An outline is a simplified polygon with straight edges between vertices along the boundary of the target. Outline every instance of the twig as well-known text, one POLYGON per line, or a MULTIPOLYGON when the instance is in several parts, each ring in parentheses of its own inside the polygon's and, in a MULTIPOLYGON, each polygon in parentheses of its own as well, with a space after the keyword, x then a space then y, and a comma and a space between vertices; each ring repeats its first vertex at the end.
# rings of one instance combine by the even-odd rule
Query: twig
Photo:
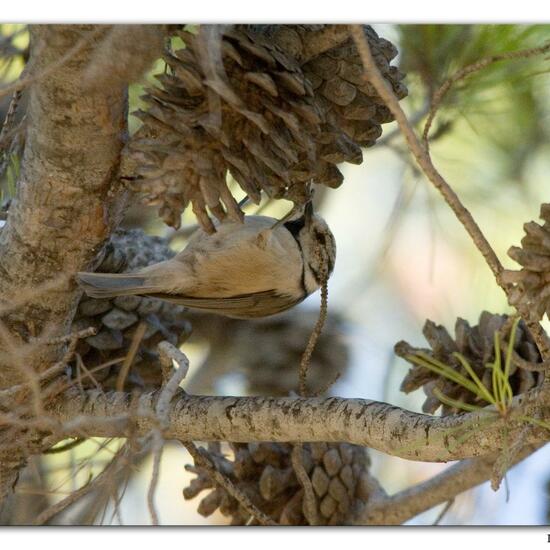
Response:
MULTIPOLYGON (((47 339, 32 339, 28 345, 31 346, 37 343, 52 344, 58 344, 69 340, 69 345, 61 360, 56 363, 51 367, 40 373, 36 373, 37 381, 38 384, 62 372, 73 357, 78 340, 89 336, 95 334, 96 329, 90 326, 89 328, 78 331, 65 336, 47 339)), ((16 399, 22 391, 30 387, 32 390, 34 377, 31 380, 0 390, 0 400, 16 399)), ((42 394, 43 399, 49 394, 51 397, 51 391, 44 390, 42 394)), ((21 353, 24 353, 24 349, 20 349, 21 353)))
POLYGON ((162 367, 174 369, 173 362, 175 361, 178 366, 169 379, 165 370, 164 374, 165 378, 165 382, 157 403, 156 409, 158 417, 163 427, 168 424, 169 403, 179 388, 180 383, 185 379, 189 369, 189 361, 185 354, 168 341, 162 341, 157 347, 159 354, 162 367))
POLYGON ((13 361, 16 367, 27 379, 27 383, 31 391, 33 399, 32 400, 33 413, 38 419, 44 415, 43 400, 40 389, 40 380, 39 376, 32 366, 29 366, 21 355, 20 351, 14 345, 12 341, 13 337, 3 321, 0 319, 0 340, 7 352, 7 354, 13 361))
MULTIPOLYGON (((502 278, 503 267, 499 259, 469 211, 461 202, 457 195, 451 187, 435 168, 429 154, 416 135, 392 90, 381 74, 375 62, 361 25, 350 25, 350 32, 355 42, 365 70, 365 77, 375 88, 381 98, 392 113, 406 139, 409 149, 426 176, 441 194, 458 219, 463 225, 493 273, 497 283, 509 297, 511 288, 502 278)), ((538 322, 532 320, 530 312, 522 308, 519 312, 526 322, 536 342, 543 359, 550 359, 550 345, 546 334, 538 322)))
POLYGON ((323 327, 327 316, 328 306, 328 285, 327 285, 326 276, 321 288, 321 303, 319 316, 301 359, 299 371, 299 389, 300 395, 305 396, 307 395, 307 375, 312 354, 314 350, 323 327))
POLYGON ((152 524, 156 526, 159 524, 158 514, 154 502, 154 498, 160 474, 160 465, 164 444, 161 432, 157 428, 152 430, 152 442, 153 464, 152 473, 147 495, 147 500, 148 508, 151 518, 152 524))
POLYGON ((158 525, 158 515, 154 503, 154 497, 158 483, 160 471, 160 466, 164 442, 161 430, 166 429, 169 425, 169 406, 172 399, 179 389, 179 384, 184 380, 189 368, 189 362, 185 354, 179 350, 169 342, 163 341, 158 346, 161 364, 166 369, 170 366, 173 370, 173 361, 177 362, 177 368, 169 379, 167 370, 163 370, 165 380, 159 397, 155 409, 160 428, 156 427, 152 430, 153 469, 147 497, 148 506, 153 525, 158 525))
MULTIPOLYGON (((423 512, 456 496, 488 480, 491 476, 495 459, 494 455, 481 458, 464 460, 450 467, 426 481, 404 490, 394 495, 380 499, 372 506, 367 506, 359 511, 353 522, 356 525, 399 525, 423 512)), ((510 466, 516 464, 530 455, 545 443, 524 447, 511 461, 510 466)))
POLYGON ((441 105, 444 98, 454 84, 472 74, 484 69, 497 62, 508 60, 532 57, 543 54, 550 51, 550 41, 544 46, 499 54, 487 57, 477 61, 457 71, 443 83, 443 84, 436 92, 433 97, 429 113, 424 127, 423 136, 423 141, 427 151, 429 148, 429 139, 428 134, 436 114, 441 105))
POLYGON ((84 329, 76 331, 66 335, 46 339, 36 338, 32 339, 29 343, 36 344, 34 343, 43 344, 51 344, 51 345, 68 342, 72 346, 80 339, 95 335, 97 331, 95 328, 90 326, 84 329))
POLYGON ((374 87, 395 118, 405 137, 411 152, 428 178, 440 192, 457 217, 461 222, 484 257, 496 278, 500 280, 500 274, 503 268, 498 258, 469 211, 464 206, 454 191, 434 167, 429 156, 418 139, 405 114, 401 107, 397 98, 381 74, 373 58, 367 41, 360 25, 350 25, 350 31, 354 39, 363 64, 365 69, 365 77, 374 87))
POLYGON ((13 126, 15 121, 15 117, 18 105, 22 94, 22 90, 16 90, 13 95, 8 108, 0 133, 0 152, 4 149, 8 143, 9 138, 13 135, 13 126))
POLYGON ((440 523, 444 517, 448 512, 454 503, 455 499, 451 498, 452 499, 448 500, 444 507, 438 515, 432 525, 436 526, 440 524, 440 523))
POLYGON ((291 462, 296 476, 304 491, 303 513, 306 519, 310 525, 314 526, 319 524, 319 520, 317 510, 317 502, 311 480, 305 469, 303 462, 303 445, 299 443, 293 446, 291 454, 291 462))
POLYGON ((66 444, 59 447, 53 447, 42 452, 42 454, 59 454, 70 450, 78 446, 87 440, 84 438, 75 438, 74 440, 66 444))
POLYGON ((202 467, 210 474, 212 479, 219 485, 225 489, 232 497, 236 499, 239 503, 248 513, 259 521, 263 525, 268 525, 273 526, 278 525, 275 521, 255 506, 247 495, 242 491, 227 477, 222 474, 216 467, 211 458, 197 448, 193 442, 187 441, 182 441, 182 443, 188 451, 196 464, 202 467))
MULTIPOLYGON (((301 396, 307 396, 307 375, 312 354, 319 338, 327 316, 328 306, 328 277, 327 264, 324 265, 321 289, 321 300, 319 316, 308 342, 301 359, 299 373, 299 390, 301 396)), ((318 525, 318 519, 316 499, 311 481, 305 469, 303 462, 303 444, 297 443, 292 447, 291 459, 292 465, 297 478, 301 485, 304 491, 304 514, 310 525, 318 525)), ((320 250, 316 252, 320 255, 320 250)))
POLYGON ((87 376, 91 380, 95 387, 99 391, 103 391, 102 387, 97 380, 86 366, 80 354, 76 354, 76 368, 77 372, 75 381, 79 388, 82 393, 84 390, 82 382, 87 376), (84 371, 84 374, 81 372, 84 371))
MULTIPOLYGON (((428 97, 425 102, 421 109, 411 115, 410 122, 413 127, 417 125, 428 113, 430 109, 430 102, 428 97)), ((376 141, 377 147, 389 145, 391 141, 401 133, 400 127, 396 127, 389 132, 376 141)))
POLYGON ((127 354, 119 372, 116 383, 116 391, 123 392, 125 382, 138 350, 146 330, 147 326, 145 322, 141 321, 137 327, 132 338, 131 344, 127 354))
MULTIPOLYGON (((174 346, 168 342, 163 342, 158 346, 161 364, 164 369, 171 367, 174 360, 178 365, 177 370, 164 385, 156 405, 156 413, 162 427, 167 427, 169 423, 168 419, 170 402, 177 391, 181 382, 185 377, 188 371, 189 363, 186 356, 174 346)), ((243 505, 243 507, 263 524, 271 525, 276 524, 258 509, 232 482, 217 469, 211 458, 201 454, 193 442, 182 442, 193 458, 196 465, 202 465, 210 474, 213 480, 215 480, 243 505)), ((158 466, 160 462, 160 453, 156 452, 151 483, 148 498, 150 511, 152 508, 153 479, 158 478, 158 466)), ((157 429, 156 444, 158 448, 158 436, 161 432, 157 429)))
POLYGON ((54 517, 82 498, 93 490, 103 485, 110 480, 111 476, 120 466, 120 461, 124 458, 127 451, 127 443, 125 443, 117 452, 106 467, 102 471, 102 472, 79 489, 71 493, 65 498, 41 513, 35 518, 34 525, 44 525, 54 517))

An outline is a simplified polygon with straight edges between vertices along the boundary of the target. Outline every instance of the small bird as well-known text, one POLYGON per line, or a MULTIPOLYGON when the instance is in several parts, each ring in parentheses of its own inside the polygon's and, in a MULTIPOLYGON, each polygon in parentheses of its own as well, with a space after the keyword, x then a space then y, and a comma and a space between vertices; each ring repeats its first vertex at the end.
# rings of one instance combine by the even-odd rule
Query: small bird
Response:
POLYGON ((231 317, 244 319, 264 317, 284 311, 299 303, 319 288, 332 272, 334 266, 336 250, 335 240, 326 222, 314 212, 309 202, 302 216, 294 220, 283 222, 264 216, 246 216, 243 222, 225 221, 218 225, 216 233, 208 234, 201 229, 196 231, 185 248, 173 258, 144 268, 134 273, 114 274, 79 272, 76 279, 90 297, 107 298, 124 295, 137 295, 154 297, 185 306, 231 317))

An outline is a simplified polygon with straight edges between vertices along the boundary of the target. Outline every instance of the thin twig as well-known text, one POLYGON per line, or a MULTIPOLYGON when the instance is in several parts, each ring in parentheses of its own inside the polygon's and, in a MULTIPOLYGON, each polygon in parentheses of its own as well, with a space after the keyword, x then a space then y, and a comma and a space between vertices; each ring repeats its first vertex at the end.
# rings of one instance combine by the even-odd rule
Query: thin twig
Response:
POLYGON ((62 343, 69 342, 71 347, 77 343, 79 339, 87 338, 87 337, 95 335, 97 331, 95 328, 90 326, 84 329, 73 332, 62 336, 45 339, 38 338, 34 338, 29 342, 32 344, 48 344, 52 345, 62 343))
POLYGON ((17 109, 22 94, 22 90, 16 90, 13 95, 8 108, 0 133, 0 152, 8 145, 9 139, 13 134, 13 126, 15 122, 17 109))
POLYGON ((21 356, 20 350, 15 347, 12 341, 13 336, 8 329, 3 321, 0 319, 0 340, 17 369, 27 378, 27 382, 32 393, 32 405, 34 414, 38 418, 42 417, 44 413, 44 408, 43 397, 40 390, 40 379, 38 374, 32 366, 27 365, 26 361, 21 356))
POLYGON ((180 383, 184 380, 189 368, 189 362, 184 353, 167 341, 163 341, 158 346, 161 365, 166 369, 169 367, 173 369, 173 362, 176 361, 177 367, 169 379, 167 370, 163 370, 163 373, 166 377, 160 394, 155 409, 160 428, 155 427, 152 431, 153 469, 149 486, 147 498, 148 506, 153 525, 158 525, 158 515, 154 503, 154 497, 158 483, 160 471, 160 466, 164 442, 162 431, 169 426, 169 406, 172 399, 178 391, 180 383))
POLYGON ((436 92, 433 97, 429 113, 424 127, 423 136, 423 141, 427 151, 429 148, 429 132, 436 114, 441 105, 444 98, 454 84, 474 73, 484 69, 497 62, 514 59, 527 58, 543 54, 550 51, 550 41, 543 46, 499 54, 490 56, 477 61, 457 71, 446 80, 443 84, 436 92))
POLYGON ((154 501, 155 494, 158 483, 160 472, 160 464, 164 445, 164 441, 160 431, 158 428, 152 430, 152 443, 153 465, 152 472, 147 495, 147 500, 148 508, 151 518, 152 525, 156 526, 159 525, 158 513, 157 513, 154 501))
POLYGON ((131 344, 125 359, 118 374, 116 385, 116 391, 122 392, 124 388, 124 385, 130 369, 133 363, 141 342, 145 333, 147 326, 146 322, 141 321, 137 327, 132 338, 131 344))
POLYGON ((432 525, 436 526, 440 524, 440 523, 444 517, 448 512, 454 503, 455 499, 451 497, 451 499, 447 501, 447 502, 435 520, 432 525))
MULTIPOLYGON (((417 125, 428 113, 430 109, 430 102, 428 97, 425 102, 421 109, 411 115, 410 122, 413 127, 417 125)), ((389 145, 391 141, 401 133, 400 127, 396 127, 386 134, 376 141, 377 147, 389 145)))
POLYGON ((236 499, 239 503, 248 513, 259 521, 263 525, 268 525, 272 526, 279 525, 273 519, 257 508, 247 495, 240 489, 227 477, 218 470, 210 457, 203 452, 200 452, 193 442, 187 441, 182 441, 182 443, 188 451, 193 459, 196 465, 200 466, 206 470, 210 475, 213 481, 225 489, 232 497, 236 499))
MULTIPOLYGON (((162 426, 169 426, 168 419, 170 402, 179 388, 179 384, 183 381, 188 371, 189 363, 187 357, 179 350, 168 342, 161 342, 158 347, 163 374, 166 378, 166 370, 175 361, 178 365, 177 370, 164 385, 156 405, 156 414, 162 426)), ((216 482, 221 486, 232 496, 254 517, 264 525, 277 525, 271 519, 258 509, 242 491, 232 483, 232 481, 219 471, 211 457, 207 455, 207 451, 200 452, 192 441, 181 441, 194 460, 196 466, 202 466, 210 475, 212 480, 216 482)), ((158 476, 158 467, 160 460, 156 454, 153 466, 153 474, 149 490, 148 500, 150 511, 152 508, 153 479, 158 476)), ((158 435, 160 431, 159 429, 154 436, 158 447, 158 435)))
POLYGON ((309 524, 313 526, 318 525, 319 521, 317 509, 317 501, 311 480, 305 469, 303 462, 303 445, 299 443, 293 446, 291 454, 291 462, 296 476, 304 491, 303 502, 303 509, 304 515, 309 524))
POLYGON ((53 447, 44 451, 43 450, 43 454, 59 454, 70 450, 78 446, 87 440, 86 438, 76 438, 70 442, 59 447, 53 447))
MULTIPOLYGON (((365 70, 365 77, 374 87, 381 98, 392 113, 406 139, 409 148, 423 172, 441 194, 458 219, 463 225, 493 273, 497 283, 509 298, 511 286, 505 283, 502 277, 503 267, 499 259, 469 211, 462 203, 455 192, 433 165, 430 155, 416 135, 399 103, 399 101, 377 67, 362 29, 361 25, 350 25, 350 32, 355 42, 365 70)), ((519 312, 526 322, 536 342, 543 359, 550 359, 550 345, 546 334, 538 322, 532 320, 530 312, 522 308, 519 312)))
POLYGON ((126 453, 128 444, 126 442, 117 452, 107 466, 103 469, 101 473, 91 480, 81 488, 71 493, 65 498, 41 513, 35 518, 34 525, 44 525, 54 517, 65 510, 70 506, 95 489, 103 485, 110 480, 112 474, 120 467, 120 463, 126 453))
POLYGON ((355 42, 365 69, 365 77, 374 87, 395 118, 405 137, 411 152, 428 178, 440 192, 457 217, 461 222, 484 257, 496 278, 499 279, 503 268, 498 258, 469 211, 462 203, 454 191, 434 167, 429 156, 417 137, 395 95, 381 74, 371 53, 370 48, 360 25, 350 25, 350 31, 355 42))
POLYGON ((328 285, 327 285, 326 276, 321 288, 321 301, 319 317, 313 330, 301 359, 299 371, 299 391, 301 396, 307 396, 307 375, 310 363, 311 357, 316 345, 327 317, 328 305, 328 285))

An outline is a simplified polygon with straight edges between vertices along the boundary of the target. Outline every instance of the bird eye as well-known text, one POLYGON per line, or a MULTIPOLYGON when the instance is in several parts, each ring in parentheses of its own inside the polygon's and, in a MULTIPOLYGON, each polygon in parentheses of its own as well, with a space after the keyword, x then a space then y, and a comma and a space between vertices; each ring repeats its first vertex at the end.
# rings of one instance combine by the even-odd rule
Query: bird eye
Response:
POLYGON ((323 245, 327 244, 326 243, 325 235, 322 233, 318 231, 315 231, 315 237, 318 242, 323 245))

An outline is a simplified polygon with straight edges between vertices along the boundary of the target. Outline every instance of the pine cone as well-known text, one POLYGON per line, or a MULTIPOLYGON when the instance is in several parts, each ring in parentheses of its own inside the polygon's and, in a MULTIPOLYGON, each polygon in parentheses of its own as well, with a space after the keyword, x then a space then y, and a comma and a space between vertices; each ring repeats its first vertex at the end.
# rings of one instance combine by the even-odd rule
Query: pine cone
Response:
MULTIPOLYGON (((76 350, 88 369, 98 366, 113 359, 125 356, 137 327, 142 322, 146 322, 146 330, 138 350, 128 381, 142 386, 157 387, 161 380, 161 374, 157 364, 158 354, 156 347, 159 342, 166 340, 178 346, 190 335, 191 327, 187 320, 182 317, 186 308, 151 298, 136 296, 121 296, 111 299, 101 299, 91 298, 84 295, 79 304, 73 324, 73 330, 80 330, 91 326, 97 329, 96 334, 80 342, 76 350)), ((97 272, 130 272, 170 258, 175 254, 162 238, 146 235, 141 229, 117 230, 106 247, 104 258, 97 272)), ((107 385, 116 379, 120 363, 94 374, 95 378, 107 385)))
MULTIPOLYGON (((251 321, 246 321, 193 313, 190 319, 193 325, 193 338, 209 341, 210 353, 193 380, 197 385, 199 379, 203 382, 192 391, 200 393, 214 392, 213 382, 227 372, 239 372, 245 375, 248 393, 254 395, 287 396, 290 392, 299 390, 298 372, 302 355, 319 314, 317 310, 305 310, 299 309, 268 318, 251 321)), ((349 355, 344 339, 343 318, 331 312, 327 319, 312 356, 308 373, 308 390, 314 394, 325 389, 347 368, 349 355)))
POLYGON ((506 271, 503 277, 506 282, 517 285, 510 299, 512 305, 523 307, 532 312, 537 319, 542 319, 545 313, 550 319, 550 204, 541 204, 540 217, 545 221, 542 226, 533 221, 524 224, 525 236, 521 241, 521 247, 511 247, 507 254, 522 266, 521 271, 506 271))
MULTIPOLYGON (((393 121, 393 116, 370 83, 365 83, 363 66, 353 41, 349 36, 346 26, 332 25, 265 25, 264 32, 271 36, 273 41, 285 51, 290 51, 299 62, 305 76, 311 84, 318 104, 328 125, 344 132, 346 136, 361 147, 371 147, 382 133, 381 124, 393 121), (341 35, 341 42, 333 48, 325 49, 335 34, 341 35)), ((377 65, 383 75, 391 85, 396 96, 401 99, 407 95, 407 87, 401 82, 404 76, 396 67, 390 65, 390 61, 396 57, 398 52, 392 43, 378 36, 371 26, 364 26, 365 33, 377 65)))
MULTIPOLYGON (((295 474, 291 460, 292 445, 275 443, 251 443, 247 444, 230 444, 233 452, 233 460, 228 459, 220 452, 219 445, 209 445, 210 455, 214 460, 218 469, 231 479, 238 488, 243 491, 260 510, 282 525, 309 525, 303 510, 303 490, 295 474)), ((324 525, 346 525, 358 500, 366 502, 372 490, 369 471, 370 462, 366 448, 348 444, 306 443, 303 447, 303 465, 311 479, 317 506, 317 521, 324 525)), ((226 517, 231 517, 231 525, 246 525, 250 516, 231 495, 222 488, 214 485, 205 469, 194 466, 185 466, 197 476, 183 492, 185 499, 192 499, 205 489, 214 489, 200 501, 197 512, 206 517, 218 510, 226 517)))
MULTIPOLYGON (((148 89, 144 98, 150 109, 136 113, 143 122, 132 143, 137 180, 135 186, 149 204, 160 205, 160 214, 168 225, 179 227, 181 213, 190 202, 199 221, 206 231, 213 232, 214 228, 206 208, 217 218, 241 219, 243 213, 226 185, 229 172, 252 201, 259 204, 262 189, 269 197, 288 199, 301 206, 308 198, 310 181, 337 188, 344 178, 335 165, 343 162, 362 163, 361 146, 372 146, 381 133, 381 124, 393 119, 371 85, 364 82, 359 57, 344 27, 316 25, 251 26, 241 25, 226 27, 203 25, 197 35, 184 31, 175 33, 185 42, 186 48, 165 54, 168 72, 157 77, 162 86, 148 89), (327 36, 334 35, 327 46, 327 36)), ((380 68, 400 98, 407 94, 400 81, 404 76, 388 63, 398 53, 390 43, 379 38, 370 27, 366 27, 366 34, 380 68)))
MULTIPOLYGON (((442 404, 433 392, 435 387, 448 398, 472 405, 483 406, 488 405, 462 386, 423 367, 412 362, 407 356, 423 354, 436 359, 464 375, 471 378, 453 353, 458 352, 464 356, 484 385, 492 392, 492 370, 485 365, 495 360, 494 338, 497 331, 500 336, 501 359, 504 364, 512 322, 512 317, 484 312, 480 316, 478 325, 472 327, 463 319, 457 319, 455 326, 455 339, 453 340, 445 328, 428 320, 422 332, 432 349, 416 348, 403 341, 395 345, 395 354, 414 364, 401 384, 401 391, 409 393, 423 386, 427 398, 423 405, 424 412, 433 414, 442 405, 442 415, 455 414, 462 411, 442 404)), ((514 396, 523 393, 541 383, 544 377, 543 372, 534 372, 528 369, 534 364, 540 364, 542 360, 534 341, 524 322, 520 321, 517 327, 509 379, 514 396)))

